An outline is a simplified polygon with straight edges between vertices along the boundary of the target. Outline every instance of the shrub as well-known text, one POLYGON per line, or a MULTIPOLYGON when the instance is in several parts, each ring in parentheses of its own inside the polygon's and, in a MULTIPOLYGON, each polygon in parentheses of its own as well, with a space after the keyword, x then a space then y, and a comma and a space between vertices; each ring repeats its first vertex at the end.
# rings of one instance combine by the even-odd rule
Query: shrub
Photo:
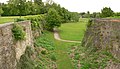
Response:
POLYGON ((40 22, 39 17, 30 17, 26 19, 31 21, 31 26, 32 30, 35 30, 40 28, 40 22))
POLYGON ((56 61, 57 60, 55 54, 51 54, 51 56, 50 57, 52 61, 56 61))
POLYGON ((17 22, 24 21, 26 19, 18 18, 14 21, 17 22))
POLYGON ((25 35, 26 35, 24 31, 23 32, 23 27, 19 25, 16 23, 13 24, 12 32, 15 39, 16 40, 24 40, 25 39, 25 35))
POLYGON ((94 20, 90 19, 87 24, 87 27, 91 27, 93 23, 93 21, 94 20))
POLYGON ((46 50, 42 50, 41 53, 45 55, 47 53, 46 50))
POLYGON ((47 14, 46 19, 46 24, 45 25, 47 30, 52 31, 53 31, 53 28, 58 27, 62 26, 61 25, 61 18, 57 11, 53 8, 50 8, 47 14))
POLYGON ((32 48, 28 46, 27 45, 25 52, 20 58, 19 62, 17 64, 17 69, 35 69, 35 64, 34 60, 31 59, 31 55, 34 54, 32 48))

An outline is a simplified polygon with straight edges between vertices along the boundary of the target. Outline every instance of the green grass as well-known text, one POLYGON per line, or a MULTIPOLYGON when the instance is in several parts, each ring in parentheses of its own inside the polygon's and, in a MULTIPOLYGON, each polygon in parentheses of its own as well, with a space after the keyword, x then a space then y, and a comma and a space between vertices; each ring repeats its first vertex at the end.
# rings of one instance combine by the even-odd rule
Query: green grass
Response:
POLYGON ((69 48, 70 47, 74 44, 76 43, 68 43, 55 40, 52 32, 45 31, 44 33, 46 34, 46 38, 48 38, 50 40, 54 41, 55 47, 55 51, 57 59, 57 65, 58 67, 56 68, 61 69, 73 69, 73 65, 72 65, 71 61, 67 52, 68 52, 69 48))
MULTIPOLYGON (((52 32, 50 32, 46 31, 45 34, 46 34, 46 38, 50 39, 48 40, 53 40, 55 45, 55 49, 57 60, 57 65, 58 67, 56 68, 61 69, 74 69, 72 62, 68 54, 69 48, 73 46, 75 43, 71 43, 63 42, 55 40, 52 32)), ((88 19, 80 19, 80 22, 76 23, 68 23, 64 24, 59 28, 60 30, 60 32, 59 32, 62 39, 75 40, 82 40, 82 39, 84 35, 85 27, 86 29, 86 24, 88 19)))
POLYGON ((8 22, 13 22, 14 20, 14 18, 6 18, 0 17, 0 24, 8 22))
POLYGON ((86 28, 86 24, 88 20, 89 19, 80 19, 80 21, 76 23, 68 23, 62 24, 60 28, 59 27, 60 32, 58 33, 60 33, 60 37, 63 39, 68 40, 75 40, 79 41, 82 40, 83 36, 84 36, 84 32, 86 28))
POLYGON ((59 69, 73 69, 73 66, 69 56, 67 52, 68 52, 69 48, 70 47, 75 43, 68 43, 59 41, 55 41, 56 49, 56 53, 58 61, 57 60, 58 68, 59 69))
MULTIPOLYGON (((15 22, 13 21, 17 18, 20 18, 20 16, 6 16, 4 17, 0 17, 0 24, 11 22, 15 22)), ((21 16, 21 18, 33 17, 38 16, 40 15, 29 15, 27 16, 21 16)))

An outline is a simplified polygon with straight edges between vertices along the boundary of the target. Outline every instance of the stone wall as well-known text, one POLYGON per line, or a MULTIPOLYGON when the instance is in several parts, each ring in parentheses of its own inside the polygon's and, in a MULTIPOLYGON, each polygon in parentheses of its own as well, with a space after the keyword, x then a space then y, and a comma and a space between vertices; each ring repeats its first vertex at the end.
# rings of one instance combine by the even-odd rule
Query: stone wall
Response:
POLYGON ((21 41, 14 41, 13 35, 11 30, 13 27, 13 23, 0 24, 0 69, 16 69, 16 65, 18 61, 19 63, 19 60, 22 54, 24 54, 25 50, 27 46, 32 46, 33 42, 33 38, 31 29, 31 25, 30 21, 21 21, 23 22, 19 22, 17 23, 24 27, 24 30, 26 34, 26 39, 21 41))
MULTIPOLYGON (((87 27, 88 25, 88 28, 87 29, 83 40, 82 43, 83 46, 93 46, 97 48, 98 49, 106 49, 110 51, 113 55, 114 57, 120 60, 120 19, 93 19, 91 23, 88 23, 87 27)), ((114 69, 120 69, 120 64, 115 64, 117 65, 108 65, 110 66, 114 69), (113 66, 115 67, 112 67, 113 66)), ((109 68, 110 67, 106 68, 109 69, 109 68)))

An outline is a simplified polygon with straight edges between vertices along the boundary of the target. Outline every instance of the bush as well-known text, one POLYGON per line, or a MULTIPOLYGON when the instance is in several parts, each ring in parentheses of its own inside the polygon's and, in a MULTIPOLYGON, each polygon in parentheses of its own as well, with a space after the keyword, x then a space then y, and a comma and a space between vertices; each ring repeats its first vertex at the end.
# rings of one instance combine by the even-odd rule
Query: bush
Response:
POLYGON ((12 32, 14 36, 15 40, 24 40, 25 39, 25 35, 26 35, 24 31, 23 32, 23 27, 19 25, 16 23, 13 24, 12 32))
POLYGON ((46 19, 46 24, 45 25, 47 30, 52 31, 53 31, 53 28, 58 27, 62 26, 61 25, 61 17, 58 13, 54 8, 50 8, 47 14, 46 19))
POLYGON ((94 20, 90 19, 87 24, 87 27, 91 27, 93 23, 93 21, 94 20))
POLYGON ((46 54, 47 54, 46 50, 42 50, 41 53, 45 55, 46 54))
POLYGON ((24 21, 26 19, 18 18, 14 21, 17 22, 24 21))
POLYGON ((51 54, 51 56, 50 57, 52 61, 56 61, 57 60, 55 54, 51 54))
POLYGON ((31 24, 32 30, 43 29, 44 27, 45 22, 45 18, 44 15, 40 15, 40 16, 31 17, 27 17, 26 19, 31 21, 32 25, 31 24))

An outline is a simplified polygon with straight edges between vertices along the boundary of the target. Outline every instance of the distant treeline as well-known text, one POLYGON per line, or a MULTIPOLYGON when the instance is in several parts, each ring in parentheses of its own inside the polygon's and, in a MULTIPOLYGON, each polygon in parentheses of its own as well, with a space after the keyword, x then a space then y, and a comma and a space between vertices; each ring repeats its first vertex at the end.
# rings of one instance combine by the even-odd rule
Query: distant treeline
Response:
POLYGON ((83 12, 79 13, 79 15, 83 18, 99 18, 112 17, 119 17, 120 16, 120 12, 115 12, 109 7, 104 7, 102 10, 101 8, 101 12, 96 12, 90 13, 88 10, 87 13, 83 12))
POLYGON ((32 15, 45 14, 49 12, 47 11, 51 8, 54 8, 62 18, 63 23, 64 22, 73 21, 78 21, 79 19, 79 14, 76 12, 71 12, 66 9, 63 7, 62 7, 58 4, 57 4, 51 0, 47 0, 46 3, 42 2, 42 0, 36 0, 32 1, 32 0, 31 1, 21 0, 9 0, 7 4, 1 3, 0 4, 0 15, 3 16, 21 16, 32 15))

